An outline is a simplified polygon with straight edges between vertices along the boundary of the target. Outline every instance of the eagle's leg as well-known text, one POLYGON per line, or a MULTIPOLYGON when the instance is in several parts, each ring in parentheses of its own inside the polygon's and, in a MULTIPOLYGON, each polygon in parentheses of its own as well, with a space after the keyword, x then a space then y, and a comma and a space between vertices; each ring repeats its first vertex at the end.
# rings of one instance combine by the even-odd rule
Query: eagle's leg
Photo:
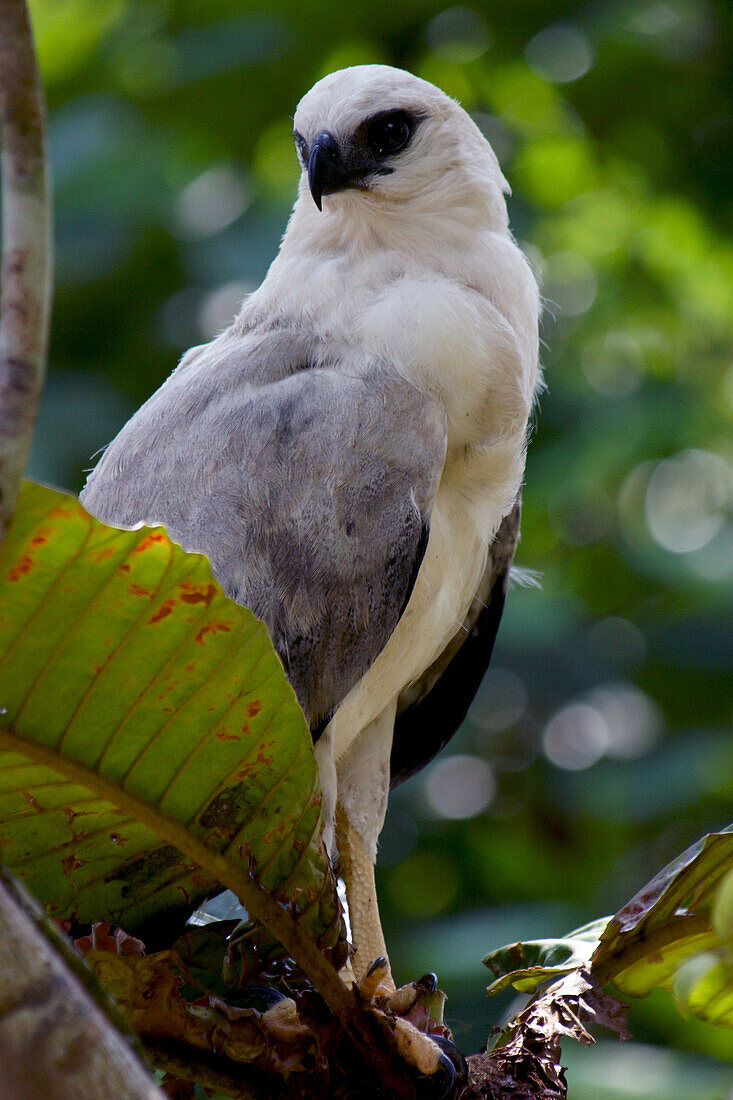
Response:
POLYGON ((341 874, 346 888, 352 939, 358 951, 351 961, 355 979, 359 984, 368 983, 368 975, 377 959, 385 959, 385 965, 377 967, 371 974, 380 992, 387 993, 395 989, 389 965, 386 947, 379 914, 374 875, 374 860, 357 831, 353 828, 345 811, 339 803, 336 812, 336 832, 338 840, 341 874))
MULTIPOLYGON (((354 976, 361 984, 376 959, 387 955, 379 914, 374 875, 377 841, 386 813, 390 776, 390 758, 396 706, 393 701, 381 714, 364 728, 339 756, 339 729, 333 728, 333 741, 337 778, 336 834, 342 876, 345 884, 353 944, 356 948, 356 954, 352 961, 354 976)), ((381 991, 386 993, 394 988, 388 965, 382 969, 381 991)))
POLYGON ((407 1018, 422 990, 425 979, 396 991, 389 964, 379 914, 374 876, 377 842, 385 818, 390 779, 390 759, 396 707, 396 700, 361 732, 342 755, 338 756, 339 730, 333 725, 332 730, 338 792, 335 814, 336 837, 340 859, 340 867, 346 890, 352 937, 357 952, 351 961, 352 973, 363 998, 378 1011, 388 1011, 397 1048, 407 1062, 427 1076, 441 1075, 445 1095, 456 1080, 455 1065, 437 1040, 407 1018))

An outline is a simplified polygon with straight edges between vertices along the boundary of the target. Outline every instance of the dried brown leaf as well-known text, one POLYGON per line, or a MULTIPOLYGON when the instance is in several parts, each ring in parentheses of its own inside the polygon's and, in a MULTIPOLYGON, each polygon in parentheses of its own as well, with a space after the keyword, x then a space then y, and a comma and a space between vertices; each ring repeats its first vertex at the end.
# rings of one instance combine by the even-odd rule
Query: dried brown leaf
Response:
POLYGON ((541 995, 534 997, 523 1011, 514 1020, 507 1038, 491 1054, 506 1085, 514 1084, 517 1096, 530 1096, 538 1100, 564 1100, 568 1090, 561 1061, 561 1039, 570 1038, 585 1044, 595 1042, 588 1028, 593 1025, 603 1026, 615 1032, 623 1039, 629 1038, 626 1023, 627 1007, 606 994, 587 968, 579 968, 549 985, 541 995))

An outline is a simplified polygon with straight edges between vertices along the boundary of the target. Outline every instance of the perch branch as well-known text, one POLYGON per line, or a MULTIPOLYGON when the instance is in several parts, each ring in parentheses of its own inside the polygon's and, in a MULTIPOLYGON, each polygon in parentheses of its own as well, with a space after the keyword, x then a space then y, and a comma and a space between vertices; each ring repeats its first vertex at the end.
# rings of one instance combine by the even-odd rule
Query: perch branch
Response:
POLYGON ((51 296, 51 215, 49 185, 45 154, 45 110, 27 8, 25 0, 0 0, 0 118, 2 149, 2 262, 0 306, 0 541, 12 517, 29 450, 38 401, 45 373, 51 296))
POLYGON ((145 1068, 83 985, 78 981, 41 930, 42 912, 22 889, 4 877, 0 881, 0 1095, 6 1100, 36 1100, 44 1095, 59 1100, 77 1100, 81 1097, 114 1097, 118 1100, 165 1100, 145 1068))

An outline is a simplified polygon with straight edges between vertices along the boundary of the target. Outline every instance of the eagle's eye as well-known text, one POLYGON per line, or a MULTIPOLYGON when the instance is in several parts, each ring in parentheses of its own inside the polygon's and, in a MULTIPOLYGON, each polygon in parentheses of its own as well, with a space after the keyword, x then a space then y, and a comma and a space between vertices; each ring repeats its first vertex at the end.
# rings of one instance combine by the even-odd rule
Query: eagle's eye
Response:
POLYGON ((367 142, 374 153, 381 156, 398 152, 406 145, 412 134, 412 121, 408 115, 401 111, 396 111, 381 116, 370 123, 367 133, 367 142))

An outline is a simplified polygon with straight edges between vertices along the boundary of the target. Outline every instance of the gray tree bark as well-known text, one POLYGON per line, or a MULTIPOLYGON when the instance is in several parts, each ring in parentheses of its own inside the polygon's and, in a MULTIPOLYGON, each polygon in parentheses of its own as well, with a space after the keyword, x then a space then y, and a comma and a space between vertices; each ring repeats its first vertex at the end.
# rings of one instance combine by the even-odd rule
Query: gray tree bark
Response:
POLYGON ((34 903, 7 883, 0 880, 0 1097, 7 1100, 164 1100, 164 1096, 130 1046, 41 931, 38 923, 42 911, 34 911, 34 903))
POLYGON ((51 298, 51 213, 45 153, 45 110, 25 0, 0 0, 0 124, 2 128, 2 261, 0 311, 0 541, 12 517, 21 479, 25 468, 38 401, 45 373, 51 298))

